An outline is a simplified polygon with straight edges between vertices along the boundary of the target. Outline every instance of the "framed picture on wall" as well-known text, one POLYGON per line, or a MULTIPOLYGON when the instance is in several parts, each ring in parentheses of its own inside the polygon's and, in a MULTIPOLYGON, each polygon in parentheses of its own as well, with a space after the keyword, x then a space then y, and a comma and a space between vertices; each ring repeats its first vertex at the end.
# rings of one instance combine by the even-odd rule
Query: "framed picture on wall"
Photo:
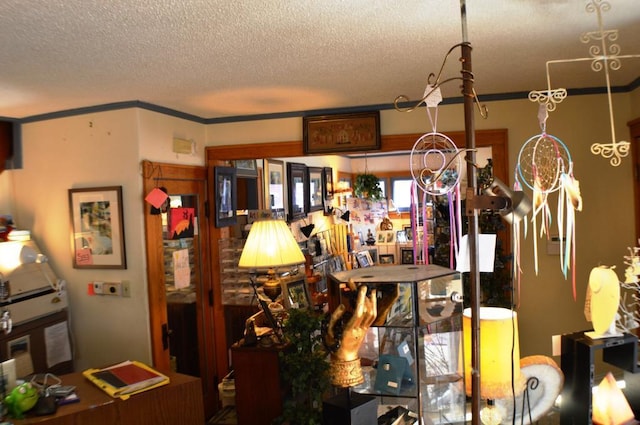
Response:
POLYGON ((257 165, 257 161, 254 159, 250 160, 235 160, 234 163, 236 169, 236 173, 238 177, 257 177, 258 170, 257 165))
POLYGON ((305 201, 308 196, 307 172, 305 164, 287 162, 287 175, 289 215, 289 221, 305 217, 307 212, 306 206, 309 203, 305 201))
POLYGON ((323 170, 323 199, 328 200, 333 199, 334 188, 333 187, 333 172, 331 167, 324 167, 323 170))
POLYGON ((230 226, 236 224, 237 218, 236 212, 237 206, 237 184, 236 167, 231 167, 218 166, 214 167, 215 201, 215 226, 218 228, 230 226))
POLYGON ((381 144, 380 129, 380 115, 378 111, 370 112, 303 117, 303 150, 304 154, 334 153, 339 152, 376 150, 380 149, 381 144))
POLYGON ((265 202, 266 209, 275 210, 281 210, 286 212, 285 193, 285 169, 283 161, 271 159, 264 159, 263 171, 265 202))
POLYGON ((126 261, 123 218, 122 191, 122 186, 71 189, 68 190, 72 237, 73 267, 77 268, 126 269, 126 261))
POLYGON ((309 212, 323 210, 324 206, 323 201, 324 186, 323 171, 322 167, 307 167, 307 180, 308 190, 307 188, 308 198, 305 199, 308 203, 306 209, 309 212))

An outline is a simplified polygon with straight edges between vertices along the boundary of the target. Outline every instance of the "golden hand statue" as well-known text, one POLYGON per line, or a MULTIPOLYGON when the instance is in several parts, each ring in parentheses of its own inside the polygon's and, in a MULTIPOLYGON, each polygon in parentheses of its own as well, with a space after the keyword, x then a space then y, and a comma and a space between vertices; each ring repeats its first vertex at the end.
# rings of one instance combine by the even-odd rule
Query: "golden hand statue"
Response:
POLYGON ((364 381, 362 374, 358 352, 365 335, 377 316, 376 293, 374 288, 367 297, 367 287, 363 285, 358 288, 356 305, 353 314, 343 326, 339 325, 345 317, 345 306, 341 305, 337 307, 331 316, 323 336, 325 344, 331 352, 331 377, 333 385, 340 387, 351 387, 364 381))

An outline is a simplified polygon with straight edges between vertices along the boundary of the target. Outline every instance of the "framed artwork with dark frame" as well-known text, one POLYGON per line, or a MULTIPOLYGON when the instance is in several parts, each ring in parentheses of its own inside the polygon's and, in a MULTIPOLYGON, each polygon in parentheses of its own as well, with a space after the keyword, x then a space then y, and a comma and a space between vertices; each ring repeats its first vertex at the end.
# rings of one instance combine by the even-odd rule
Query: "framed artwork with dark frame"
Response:
POLYGON ((218 228, 230 226, 236 224, 237 220, 236 209, 237 211, 237 182, 236 167, 218 166, 214 168, 215 216, 215 226, 218 228))
POLYGON ((72 189, 68 190, 72 238, 73 267, 80 269, 126 269, 126 258, 124 234, 122 195, 122 186, 103 187, 72 189))
POLYGON ((289 280, 282 280, 281 284, 284 302, 286 308, 302 308, 306 309, 311 308, 311 300, 306 280, 304 274, 298 278, 293 278, 289 280))
POLYGON ((400 251, 401 260, 401 264, 414 264, 414 253, 413 248, 401 248, 400 251))
POLYGON ((308 187, 307 192, 309 196, 304 199, 307 203, 306 210, 308 212, 323 210, 323 195, 325 191, 324 187, 323 170, 321 167, 307 167, 307 183, 308 187))
POLYGON ((323 182, 323 199, 328 200, 333 199, 333 194, 334 190, 333 185, 333 172, 331 167, 324 167, 322 172, 323 182))
POLYGON ((342 152, 379 150, 381 146, 380 127, 380 115, 378 111, 370 112, 303 117, 303 154, 322 154, 342 152))
POLYGON ((234 165, 236 169, 236 173, 237 177, 257 177, 258 172, 257 163, 258 162, 254 159, 250 160, 235 160, 234 165))
POLYGON ((391 265, 395 263, 395 258, 394 254, 380 254, 379 257, 379 264, 382 265, 391 265))
POLYGON ((308 192, 307 175, 306 164, 287 162, 287 174, 288 196, 288 213, 289 221, 291 221, 305 217, 307 212, 307 203, 304 201, 309 197, 308 192))

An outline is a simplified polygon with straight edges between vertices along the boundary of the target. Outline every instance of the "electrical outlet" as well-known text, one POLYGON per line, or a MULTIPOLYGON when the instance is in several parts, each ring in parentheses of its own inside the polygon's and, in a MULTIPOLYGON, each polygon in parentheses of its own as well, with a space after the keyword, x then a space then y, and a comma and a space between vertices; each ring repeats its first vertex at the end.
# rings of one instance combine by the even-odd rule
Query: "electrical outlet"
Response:
POLYGON ((103 282, 94 282, 92 283, 93 289, 93 294, 98 295, 102 295, 103 293, 103 282))
POLYGON ((119 282, 104 282, 102 285, 102 294, 105 295, 112 295, 119 296, 121 291, 120 284, 119 282))
POLYGON ((121 283, 121 292, 123 297, 131 297, 130 286, 130 282, 126 280, 123 280, 121 283))

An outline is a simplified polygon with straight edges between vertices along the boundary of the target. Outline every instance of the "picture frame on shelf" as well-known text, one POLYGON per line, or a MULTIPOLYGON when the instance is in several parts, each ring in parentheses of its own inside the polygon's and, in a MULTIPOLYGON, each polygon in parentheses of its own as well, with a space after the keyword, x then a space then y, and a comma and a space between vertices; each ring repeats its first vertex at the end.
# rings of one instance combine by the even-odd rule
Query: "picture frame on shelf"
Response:
POLYGON ((413 248, 400 248, 400 254, 401 264, 414 264, 414 253, 413 248))
POLYGON ((413 230, 412 226, 408 225, 410 226, 404 226, 403 228, 408 242, 412 242, 413 240, 413 230))
POLYGON ((381 230, 377 232, 377 244, 379 245, 390 244, 395 244, 396 242, 396 232, 391 230, 392 231, 386 230, 381 230))
POLYGON ((283 298, 285 306, 288 309, 294 308, 299 309, 307 309, 311 308, 311 300, 307 283, 304 275, 288 279, 281 280, 283 298))
POLYGON ((395 255, 393 254, 380 254, 379 257, 379 264, 382 265, 391 265, 395 263, 395 255))
POLYGON ((265 205, 268 209, 275 210, 284 210, 286 214, 285 189, 285 167, 283 161, 271 159, 264 159, 263 170, 265 205))
POLYGON ((372 265, 376 265, 378 262, 378 248, 374 247, 370 247, 366 249, 371 259, 371 263, 372 265))
POLYGON ((379 111, 367 112, 303 117, 303 154, 322 154, 355 151, 379 150, 381 146, 380 127, 380 116, 379 111))
POLYGON ((399 230, 397 231, 396 232, 396 242, 400 244, 405 244, 409 242, 407 236, 407 235, 405 230, 399 230))
POLYGON ((215 213, 215 227, 220 228, 230 226, 236 224, 237 220, 237 176, 235 167, 217 166, 214 169, 214 173, 215 213))
POLYGON ((356 253, 356 260, 358 264, 358 266, 362 268, 367 267, 374 266, 373 261, 370 254, 368 250, 366 251, 360 251, 356 253))
POLYGON ((122 186, 110 186, 108 187, 78 188, 68 190, 69 206, 72 235, 72 248, 73 268, 82 269, 127 269, 124 233, 122 193, 122 186))
POLYGON ((287 162, 287 180, 288 202, 289 207, 288 212, 289 221, 291 221, 306 217, 308 203, 306 200, 309 196, 308 191, 306 164, 287 162))
POLYGON ((324 186, 323 169, 320 167, 307 167, 307 180, 308 190, 307 188, 308 197, 304 200, 309 203, 306 208, 307 212, 319 211, 324 209, 323 195, 325 191, 324 186))

